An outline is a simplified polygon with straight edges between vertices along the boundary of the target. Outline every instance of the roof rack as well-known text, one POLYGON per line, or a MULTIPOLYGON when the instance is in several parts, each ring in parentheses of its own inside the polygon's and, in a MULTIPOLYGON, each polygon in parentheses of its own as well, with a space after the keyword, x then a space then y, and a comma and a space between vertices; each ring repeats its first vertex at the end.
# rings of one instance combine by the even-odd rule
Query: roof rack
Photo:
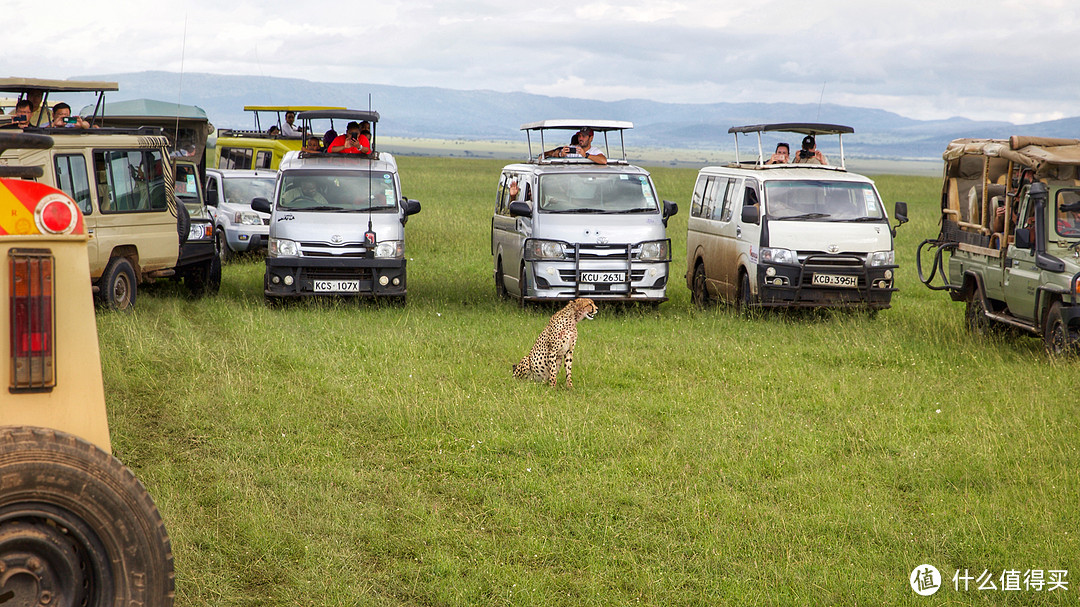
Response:
POLYGON ((357 110, 341 108, 329 108, 303 111, 296 115, 301 122, 302 130, 308 133, 312 133, 311 120, 331 120, 331 128, 335 119, 362 122, 369 122, 371 126, 371 135, 370 139, 371 153, 360 155, 366 158, 378 159, 379 154, 376 148, 376 136, 377 126, 380 116, 377 111, 369 110, 357 110))
POLYGON ((584 159, 544 158, 543 154, 545 149, 544 138, 544 133, 549 130, 578 131, 585 127, 604 134, 604 148, 609 164, 628 164, 626 157, 623 131, 633 128, 633 123, 628 121, 576 119, 551 119, 522 124, 519 129, 526 132, 529 148, 529 162, 546 163, 567 163, 590 162, 584 159), (608 135, 612 131, 619 131, 621 159, 611 159, 610 146, 608 135), (534 158, 532 151, 531 131, 538 131, 540 142, 540 153, 534 158))
POLYGON ((306 111, 327 110, 344 110, 344 107, 328 106, 288 105, 246 105, 243 110, 253 112, 255 123, 255 131, 260 132, 266 132, 261 128, 259 112, 274 112, 276 115, 275 123, 281 129, 281 113, 290 111, 298 113, 306 111))
MULTIPOLYGON (((42 105, 48 107, 48 95, 53 92, 76 93, 97 93, 97 99, 94 112, 91 118, 91 124, 96 118, 104 105, 104 93, 108 91, 118 91, 118 86, 117 82, 95 81, 79 81, 10 77, 8 78, 0 78, 0 92, 12 92, 19 93, 20 100, 31 92, 39 91, 43 92, 42 105)), ((39 124, 30 126, 48 126, 39 124)), ((42 114, 38 114, 39 121, 42 114)))
MULTIPOLYGON (((812 136, 816 138, 819 135, 838 135, 840 150, 840 164, 838 168, 846 170, 843 146, 842 135, 854 133, 854 129, 850 126, 820 123, 769 123, 763 124, 730 127, 728 132, 735 135, 736 157, 735 164, 742 164, 739 158, 739 134, 757 133, 758 153, 756 161, 750 161, 756 166, 766 166, 764 160, 765 156, 762 141, 762 133, 769 132, 786 132, 812 136)), ((817 168, 823 165, 802 165, 817 168)), ((776 166, 791 167, 785 164, 776 166)))

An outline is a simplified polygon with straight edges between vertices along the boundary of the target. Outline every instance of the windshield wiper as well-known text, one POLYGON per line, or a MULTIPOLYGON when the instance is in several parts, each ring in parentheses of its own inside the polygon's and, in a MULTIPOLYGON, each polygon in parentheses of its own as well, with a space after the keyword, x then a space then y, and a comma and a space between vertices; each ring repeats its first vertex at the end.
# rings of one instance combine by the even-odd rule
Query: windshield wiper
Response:
POLYGON ((775 218, 779 220, 805 220, 825 218, 825 217, 829 217, 832 215, 825 213, 807 213, 799 215, 787 216, 775 218))
POLYGON ((865 216, 861 217, 846 219, 835 219, 831 221, 839 222, 880 222, 884 221, 884 217, 874 217, 865 216))
POLYGON ((553 213, 560 214, 568 214, 591 213, 602 213, 606 212, 602 209, 590 208, 580 208, 576 209, 554 211, 550 211, 553 213))
POLYGON ((641 213, 654 213, 658 210, 654 208, 643 207, 641 208, 636 208, 614 211, 609 211, 609 213, 618 214, 641 213))
POLYGON ((317 207, 295 208, 291 208, 288 210, 303 211, 343 211, 347 209, 337 206, 315 206, 317 207))

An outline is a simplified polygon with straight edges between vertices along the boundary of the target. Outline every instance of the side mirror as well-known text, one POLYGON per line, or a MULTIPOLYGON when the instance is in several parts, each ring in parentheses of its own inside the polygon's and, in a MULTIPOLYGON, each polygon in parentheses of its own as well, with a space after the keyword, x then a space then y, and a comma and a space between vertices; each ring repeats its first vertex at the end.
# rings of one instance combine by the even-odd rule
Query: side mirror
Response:
POLYGON ((257 197, 252 200, 250 205, 253 210, 265 213, 272 213, 272 206, 269 200, 263 197, 257 197))
POLYGON ((529 203, 522 201, 514 201, 509 204, 508 210, 511 217, 532 217, 532 208, 529 203))
POLYGON ((678 213, 678 207, 677 203, 667 200, 663 200, 663 208, 662 212, 663 222, 666 227, 667 224, 667 220, 678 213))
POLYGON ((741 222, 748 224, 759 224, 760 220, 758 207, 755 205, 743 205, 741 212, 741 222))
POLYGON ((406 216, 415 214, 421 212, 421 205, 419 201, 411 199, 405 199, 403 206, 404 213, 406 216))
POLYGON ((894 217, 898 222, 898 226, 908 222, 907 207, 907 203, 903 201, 897 201, 895 204, 894 217))
POLYGON ((1030 228, 1018 228, 1015 232, 1015 247, 1023 249, 1033 249, 1032 237, 1030 228))

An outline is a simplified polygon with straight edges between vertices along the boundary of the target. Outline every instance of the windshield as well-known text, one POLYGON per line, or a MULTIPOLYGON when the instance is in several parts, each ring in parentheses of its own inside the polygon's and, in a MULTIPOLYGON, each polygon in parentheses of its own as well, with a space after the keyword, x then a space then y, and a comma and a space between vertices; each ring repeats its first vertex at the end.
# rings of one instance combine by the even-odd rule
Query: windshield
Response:
POLYGON ((1080 237, 1080 188, 1062 188, 1057 191, 1054 204, 1055 214, 1055 224, 1057 233, 1061 236, 1071 238, 1080 237))
POLYGON ((174 192, 177 199, 181 201, 191 211, 200 210, 202 206, 199 193, 199 183, 197 170, 193 165, 185 164, 177 164, 176 167, 174 192))
POLYGON ((272 199, 275 182, 274 176, 265 177, 229 177, 223 180, 224 198, 226 203, 249 205, 252 200, 257 197, 272 199))
POLYGON ((865 183, 843 182, 816 180, 800 180, 796 181, 770 181, 765 184, 766 213, 773 219, 821 221, 857 221, 880 220, 885 217, 882 206, 872 185, 865 183))
POLYGON ((290 171, 283 176, 277 209, 342 212, 365 211, 384 211, 396 209, 397 198, 393 174, 389 172, 348 170, 338 173, 323 171, 312 172, 290 171))
POLYGON ((575 174, 557 174, 541 176, 539 184, 539 211, 550 213, 614 213, 659 212, 652 186, 646 175, 609 174, 575 174))

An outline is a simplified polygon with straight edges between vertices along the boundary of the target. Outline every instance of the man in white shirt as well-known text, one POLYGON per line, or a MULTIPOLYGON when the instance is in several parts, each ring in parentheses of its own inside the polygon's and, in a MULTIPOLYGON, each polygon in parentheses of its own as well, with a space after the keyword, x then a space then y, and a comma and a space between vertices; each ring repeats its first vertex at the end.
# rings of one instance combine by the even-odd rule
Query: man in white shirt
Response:
POLYGON ((293 123, 295 119, 295 112, 291 111, 286 111, 285 116, 285 121, 281 128, 281 135, 285 137, 300 137, 302 134, 302 130, 294 126, 293 123))
POLYGON ((563 157, 583 157, 588 159, 597 164, 606 165, 607 161, 606 157, 600 149, 592 145, 594 134, 592 128, 583 126, 577 135, 577 145, 568 147, 563 157))

